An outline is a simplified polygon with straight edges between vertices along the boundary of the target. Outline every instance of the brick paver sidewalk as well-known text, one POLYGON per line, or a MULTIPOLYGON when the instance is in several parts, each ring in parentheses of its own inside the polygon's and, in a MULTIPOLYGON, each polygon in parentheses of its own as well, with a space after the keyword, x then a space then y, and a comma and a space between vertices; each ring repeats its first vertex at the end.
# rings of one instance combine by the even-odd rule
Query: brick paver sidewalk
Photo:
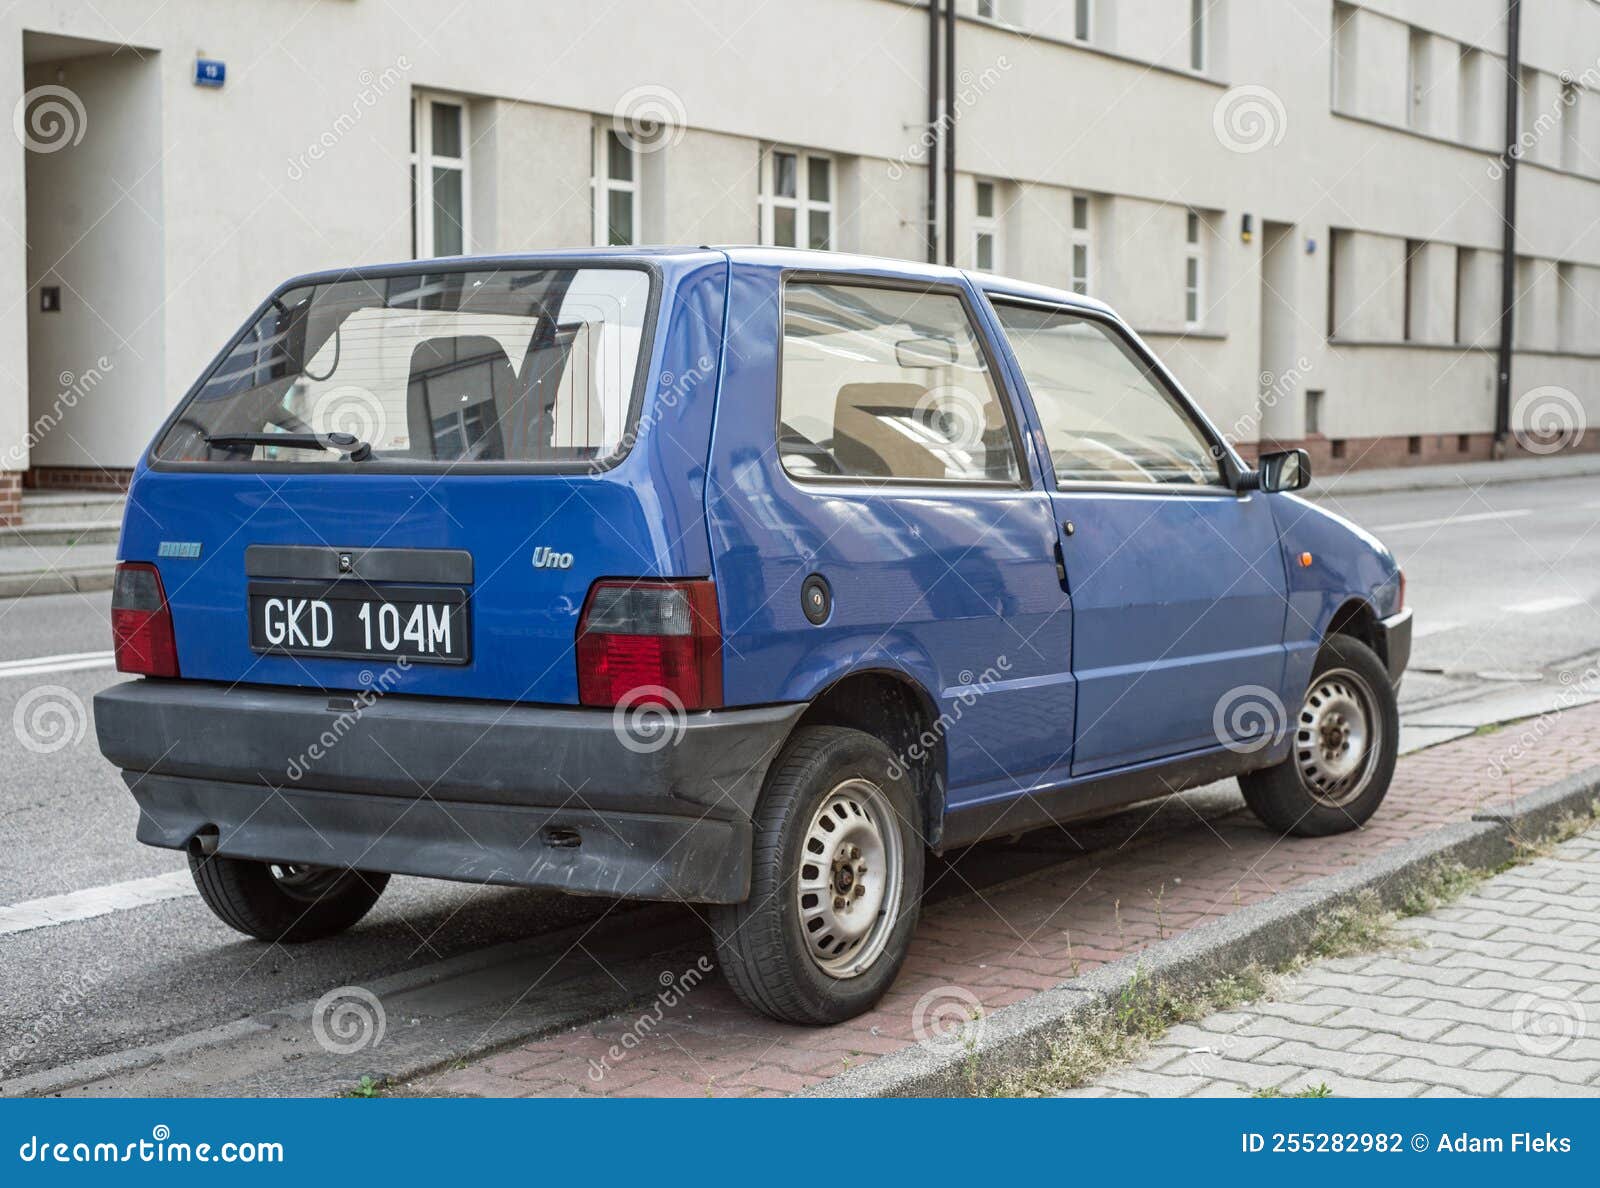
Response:
POLYGON ((1401 935, 1422 947, 1320 962, 1284 982, 1270 999, 1168 1031, 1138 1063, 1064 1096, 1229 1096, 1273 1090, 1289 1094, 1324 1085, 1336 1096, 1600 1096, 1600 831, 1556 847, 1552 854, 1498 876, 1452 906, 1400 922, 1401 935))
MULTIPOLYGON (((918 1041, 940 1010, 995 1010, 1251 903, 1358 863, 1394 846, 1600 762, 1600 705, 1540 720, 1536 737, 1517 727, 1440 746, 1400 759, 1391 795, 1363 830, 1318 840, 1276 838, 1243 810, 1150 840, 1137 827, 1121 846, 1097 848, 1036 873, 946 899, 926 911, 902 976, 877 1009, 847 1024, 824 1029, 792 1027, 761 1018, 739 1005, 717 975, 708 976, 669 1006, 665 1001, 527 1044, 418 1084, 423 1092, 508 1096, 592 1094, 730 1096, 791 1093, 918 1041)), ((665 985, 679 968, 661 971, 665 985)))

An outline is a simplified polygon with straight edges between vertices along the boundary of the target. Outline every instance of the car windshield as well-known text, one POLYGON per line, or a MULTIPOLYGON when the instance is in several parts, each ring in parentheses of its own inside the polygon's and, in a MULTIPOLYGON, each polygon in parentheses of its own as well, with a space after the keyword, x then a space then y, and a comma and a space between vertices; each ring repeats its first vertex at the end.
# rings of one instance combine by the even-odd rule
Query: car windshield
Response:
POLYGON ((343 452, 364 460, 457 464, 598 462, 619 453, 628 433, 651 279, 640 268, 544 268, 444 272, 342 281, 293 289, 280 295, 206 378, 155 448, 159 462, 285 465, 337 461, 343 452))

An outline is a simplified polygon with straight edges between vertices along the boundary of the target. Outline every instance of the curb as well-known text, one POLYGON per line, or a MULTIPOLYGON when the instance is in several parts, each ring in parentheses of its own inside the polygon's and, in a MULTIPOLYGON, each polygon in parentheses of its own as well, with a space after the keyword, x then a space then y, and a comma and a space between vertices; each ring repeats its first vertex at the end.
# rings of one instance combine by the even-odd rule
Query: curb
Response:
POLYGON ((48 570, 0 575, 0 599, 29 596, 110 590, 113 583, 115 564, 101 566, 48 570))
POLYGON ((1303 953, 1322 915, 1373 891, 1387 909, 1397 906, 1432 867, 1443 863, 1488 870, 1512 858, 1518 841, 1541 834, 1600 795, 1600 766, 1595 766, 1498 807, 1477 811, 1471 819, 1388 849, 1371 860, 1239 910, 988 1015, 971 1045, 911 1046, 811 1087, 799 1096, 838 1097, 969 1097, 972 1083, 1042 1062, 1053 1042, 1121 1000, 1129 988, 1140 982, 1184 992, 1249 964, 1279 965, 1303 953))
POLYGON ((1551 468, 1547 471, 1498 464, 1472 463, 1467 465, 1506 467, 1464 476, 1454 464, 1444 463, 1418 466, 1380 480, 1363 479, 1373 472, 1349 471, 1319 479, 1314 476, 1312 486, 1301 494, 1314 501, 1393 493, 1482 487, 1527 482, 1581 478, 1600 475, 1600 455, 1575 463, 1551 468))

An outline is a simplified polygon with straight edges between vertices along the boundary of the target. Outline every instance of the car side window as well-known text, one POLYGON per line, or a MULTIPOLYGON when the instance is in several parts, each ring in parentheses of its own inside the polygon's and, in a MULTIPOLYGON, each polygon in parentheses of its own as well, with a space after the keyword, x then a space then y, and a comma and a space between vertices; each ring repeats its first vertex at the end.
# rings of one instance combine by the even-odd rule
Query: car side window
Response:
POLYGON ((830 282, 792 281, 784 289, 779 414, 779 449, 783 467, 796 478, 829 477, 1014 482, 1021 476, 1013 434, 988 361, 962 299, 948 292, 830 282))
POLYGON ((1031 393, 1054 464, 1058 484, 1124 482, 1176 485, 1222 485, 1223 479, 1219 458, 1187 410, 1140 356, 1124 335, 1101 321, 1064 312, 995 301, 995 308, 1031 393))

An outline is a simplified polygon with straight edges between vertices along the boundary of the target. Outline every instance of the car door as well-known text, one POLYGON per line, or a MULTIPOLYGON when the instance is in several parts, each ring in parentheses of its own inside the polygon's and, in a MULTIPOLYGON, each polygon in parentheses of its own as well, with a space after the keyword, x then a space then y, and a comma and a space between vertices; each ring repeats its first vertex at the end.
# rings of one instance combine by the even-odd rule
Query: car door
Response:
POLYGON ((1046 465, 1073 611, 1070 630, 1077 703, 1072 775, 1076 777, 1220 747, 1259 749, 1283 734, 1287 724, 1279 691, 1283 677, 1286 576, 1271 511, 1260 493, 1234 491, 1223 465, 1228 449, 1139 342, 1113 319, 1096 310, 988 294, 1026 395, 1046 465))

